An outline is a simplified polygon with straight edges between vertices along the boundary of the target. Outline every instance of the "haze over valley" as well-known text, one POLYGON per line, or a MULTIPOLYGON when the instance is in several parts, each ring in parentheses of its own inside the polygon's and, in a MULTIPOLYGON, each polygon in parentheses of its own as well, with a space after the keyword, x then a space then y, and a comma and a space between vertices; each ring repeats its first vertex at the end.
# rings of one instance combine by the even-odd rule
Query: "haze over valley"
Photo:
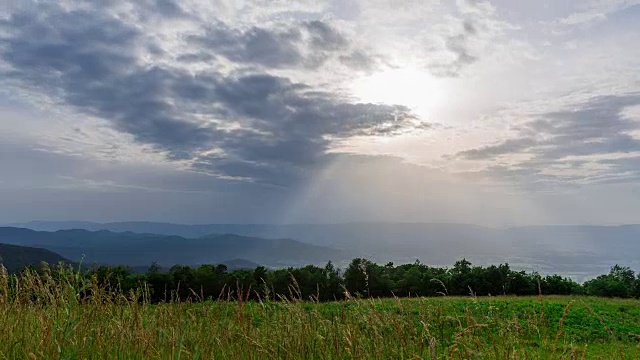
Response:
POLYGON ((479 265, 509 263, 513 268, 547 274, 560 274, 581 281, 603 273, 616 263, 640 267, 637 255, 640 251, 640 225, 610 226, 549 226, 505 228, 501 229, 461 224, 379 223, 318 224, 310 225, 253 225, 231 224, 189 225, 143 222, 102 223, 80 222, 54 222, 34 221, 0 229, 0 243, 33 246, 48 249, 76 262, 131 266, 141 269, 155 262, 167 268, 175 264, 189 265, 214 264, 234 259, 241 259, 274 268, 312 264, 323 265, 329 260, 344 268, 353 257, 365 257, 379 262, 412 263, 418 260, 430 266, 448 266, 463 257, 479 265))

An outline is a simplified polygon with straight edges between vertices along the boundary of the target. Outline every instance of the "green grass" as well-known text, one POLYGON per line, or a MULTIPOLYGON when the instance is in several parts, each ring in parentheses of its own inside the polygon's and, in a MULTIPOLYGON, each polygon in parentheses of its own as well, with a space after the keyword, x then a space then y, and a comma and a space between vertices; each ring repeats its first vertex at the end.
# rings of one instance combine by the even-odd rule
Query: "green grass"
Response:
POLYGON ((76 283, 78 278, 55 282, 50 278, 33 276, 22 279, 11 289, 5 274, 0 283, 0 358, 7 359, 151 359, 419 359, 579 359, 616 358, 635 359, 640 357, 640 301, 577 297, 454 297, 342 301, 327 303, 297 302, 220 302, 151 304, 128 300, 126 296, 105 293, 94 283, 76 283), (79 300, 78 290, 90 290, 93 296, 79 300))

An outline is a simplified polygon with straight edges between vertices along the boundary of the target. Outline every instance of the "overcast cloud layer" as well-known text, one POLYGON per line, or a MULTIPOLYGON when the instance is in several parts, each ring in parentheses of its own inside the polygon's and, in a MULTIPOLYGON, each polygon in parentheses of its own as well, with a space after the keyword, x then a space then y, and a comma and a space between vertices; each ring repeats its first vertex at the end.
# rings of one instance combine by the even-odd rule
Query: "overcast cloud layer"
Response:
POLYGON ((276 1, 221 2, 164 0, 91 2, 77 1, 0 1, 0 202, 0 223, 35 219, 112 221, 119 220, 149 220, 183 222, 241 222, 446 221, 497 225, 551 223, 622 223, 640 220, 640 46, 640 12, 640 5, 632 1, 586 1, 568 5, 553 1, 517 3, 509 1, 338 1, 332 2, 276 1))

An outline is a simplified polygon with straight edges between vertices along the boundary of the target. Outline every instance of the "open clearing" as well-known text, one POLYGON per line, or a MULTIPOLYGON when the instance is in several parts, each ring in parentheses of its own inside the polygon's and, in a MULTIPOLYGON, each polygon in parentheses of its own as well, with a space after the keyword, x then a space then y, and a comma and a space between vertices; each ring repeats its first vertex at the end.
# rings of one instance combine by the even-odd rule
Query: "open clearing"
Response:
POLYGON ((0 357, 8 359, 23 358, 57 358, 61 359, 110 358, 133 359, 149 358, 180 359, 357 359, 364 358, 387 359, 459 359, 616 358, 635 359, 640 353, 640 301, 579 297, 452 297, 372 300, 354 300, 324 303, 300 302, 219 302, 148 304, 123 300, 80 303, 76 300, 56 301, 47 305, 6 301, 0 304, 0 328, 4 329, 0 342, 0 357))

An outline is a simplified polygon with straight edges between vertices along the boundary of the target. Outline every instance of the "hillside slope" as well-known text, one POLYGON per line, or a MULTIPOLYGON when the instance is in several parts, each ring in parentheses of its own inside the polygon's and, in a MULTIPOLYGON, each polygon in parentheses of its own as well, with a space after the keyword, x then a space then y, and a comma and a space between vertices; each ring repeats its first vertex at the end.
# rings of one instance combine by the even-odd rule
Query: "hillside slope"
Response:
POLYGON ((19 271, 30 265, 35 266, 39 266, 43 261, 51 265, 55 265, 61 262, 68 263, 71 262, 58 254, 48 250, 41 248, 13 245, 0 243, 0 265, 4 266, 10 274, 11 273, 19 271))

